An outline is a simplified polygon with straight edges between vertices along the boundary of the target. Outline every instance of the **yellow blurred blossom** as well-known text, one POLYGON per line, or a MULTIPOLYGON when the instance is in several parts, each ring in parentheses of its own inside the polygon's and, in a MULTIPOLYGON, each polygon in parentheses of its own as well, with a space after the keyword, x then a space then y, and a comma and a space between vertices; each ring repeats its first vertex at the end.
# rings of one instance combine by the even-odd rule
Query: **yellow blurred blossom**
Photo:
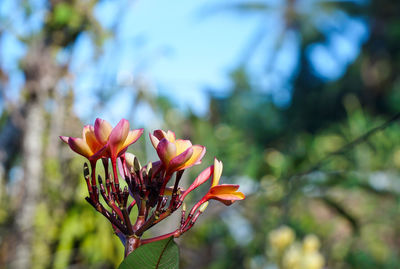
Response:
POLYGON ((285 251, 282 258, 282 262, 283 268, 294 269, 299 269, 301 268, 302 260, 302 250, 300 244, 296 243, 294 243, 285 251))
POLYGON ((305 253, 309 253, 317 251, 320 247, 320 242, 317 236, 313 234, 308 234, 303 240, 303 250, 305 253))
POLYGON ((325 262, 324 258, 318 251, 314 251, 314 252, 307 253, 303 253, 303 255, 301 261, 301 269, 319 269, 323 268, 325 262))
POLYGON ((283 250, 291 244, 295 239, 295 235, 294 231, 290 228, 286 226, 281 226, 281 227, 277 229, 270 232, 269 237, 269 242, 272 248, 276 249, 279 252, 283 250))
POLYGON ((325 263, 325 259, 319 251, 320 245, 320 241, 316 235, 310 234, 305 237, 302 242, 295 241, 295 234, 293 230, 286 226, 282 226, 275 230, 274 230, 269 233, 270 252, 272 254, 270 257, 280 269, 322 269, 325 263))

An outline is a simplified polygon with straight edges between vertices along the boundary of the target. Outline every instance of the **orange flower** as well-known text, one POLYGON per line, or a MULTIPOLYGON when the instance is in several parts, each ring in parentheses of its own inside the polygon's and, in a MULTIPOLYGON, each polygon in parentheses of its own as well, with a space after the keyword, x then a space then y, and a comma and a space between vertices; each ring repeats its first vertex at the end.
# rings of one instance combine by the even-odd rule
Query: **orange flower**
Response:
POLYGON ((86 125, 83 129, 82 138, 78 138, 61 136, 60 137, 64 142, 68 143, 71 149, 77 153, 87 158, 91 161, 95 161, 102 157, 109 154, 112 159, 115 159, 126 151, 127 147, 136 141, 140 137, 144 129, 140 129, 129 131, 129 123, 127 120, 123 119, 119 122, 115 128, 114 128, 105 120, 97 118, 94 126, 90 125, 86 125))
POLYGON ((171 174, 175 171, 183 170, 192 166, 200 163, 206 151, 205 147, 200 145, 194 145, 188 140, 176 139, 175 134, 171 131, 156 130, 150 135, 150 139, 154 147, 157 151, 157 153, 167 172, 167 173, 171 174))
POLYGON ((223 166, 222 162, 214 158, 214 169, 212 182, 211 187, 205 197, 207 201, 211 199, 217 200, 227 205, 231 205, 234 201, 238 200, 242 200, 246 197, 242 192, 238 191, 239 185, 229 184, 224 184, 218 185, 220 178, 222 174, 223 166))
MULTIPOLYGON (((109 133, 108 138, 108 148, 110 155, 111 159, 114 160, 121 155, 126 152, 128 147, 139 139, 143 132, 143 129, 129 130, 129 123, 126 119, 122 119, 109 133)), ((102 133, 101 134, 99 130, 99 137, 105 138, 107 134, 106 132, 102 133)))
POLYGON ((106 147, 104 142, 104 144, 97 140, 94 129, 93 125, 87 125, 83 127, 82 138, 76 138, 72 137, 60 136, 61 140, 68 144, 72 150, 81 155, 91 160, 96 160, 101 157, 101 153, 105 151, 106 147))
POLYGON ((210 189, 207 193, 194 207, 193 212, 202 204, 212 199, 222 202, 226 205, 230 205, 238 200, 242 200, 246 197, 242 192, 238 191, 239 185, 229 184, 224 184, 218 185, 220 178, 222 174, 223 166, 222 162, 214 158, 214 165, 209 167, 200 174, 192 184, 185 192, 181 198, 181 202, 185 198, 187 194, 208 180, 212 173, 213 176, 210 189))

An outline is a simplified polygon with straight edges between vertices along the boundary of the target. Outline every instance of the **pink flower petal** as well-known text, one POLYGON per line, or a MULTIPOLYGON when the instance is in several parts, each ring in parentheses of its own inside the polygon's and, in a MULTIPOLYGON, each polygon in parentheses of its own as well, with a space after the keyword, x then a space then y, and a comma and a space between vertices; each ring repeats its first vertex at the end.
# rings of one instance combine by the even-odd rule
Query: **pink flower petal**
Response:
POLYGON ((129 133, 129 123, 126 119, 122 119, 112 130, 108 139, 108 143, 111 155, 112 158, 116 158, 118 154, 123 146, 126 139, 129 133))
POLYGON ((117 164, 118 170, 122 178, 125 179, 125 175, 129 174, 127 170, 125 168, 122 162, 121 158, 118 158, 117 160, 117 164))
POLYGON ((140 138, 143 133, 143 128, 139 129, 129 131, 128 136, 127 136, 125 141, 123 145, 123 149, 129 146, 134 143, 140 138))
POLYGON ((183 201, 188 194, 199 186, 206 182, 210 177, 213 172, 213 166, 210 166, 201 172, 194 181, 184 193, 181 197, 180 200, 183 201))
POLYGON ((159 139, 155 136, 150 133, 149 134, 150 140, 154 148, 156 149, 158 145, 159 141, 159 139))
POLYGON ((105 120, 98 118, 97 118, 95 122, 94 129, 95 135, 97 139, 101 144, 105 145, 107 142, 109 137, 112 130, 112 126, 105 120))
POLYGON ((161 139, 157 147, 157 153, 163 163, 165 167, 168 167, 170 160, 176 156, 176 148, 175 144, 170 142, 165 138, 164 138, 162 139, 161 139))
POLYGON ((69 137, 63 136, 59 136, 60 139, 64 142, 68 144, 68 141, 69 137))
POLYGON ((93 153, 85 141, 81 138, 74 138, 70 137, 68 140, 68 143, 71 149, 77 153, 85 157, 89 158, 93 153))
POLYGON ((193 147, 192 145, 193 153, 190 159, 185 163, 183 167, 179 168, 181 169, 185 169, 190 167, 201 163, 201 159, 202 159, 206 152, 206 148, 203 146, 198 145, 194 145, 193 147))
POLYGON ((170 172, 181 170, 181 166, 182 168, 189 159, 190 159, 193 154, 193 149, 194 148, 190 147, 189 148, 177 156, 174 157, 169 163, 169 168, 170 172))
POLYGON ((176 138, 175 137, 175 133, 169 130, 166 132, 162 130, 155 130, 153 133, 154 136, 160 140, 164 138, 171 142, 174 142, 176 138))
POLYGON ((155 130, 153 133, 154 136, 159 140, 164 139, 162 138, 167 138, 167 134, 162 130, 155 130))

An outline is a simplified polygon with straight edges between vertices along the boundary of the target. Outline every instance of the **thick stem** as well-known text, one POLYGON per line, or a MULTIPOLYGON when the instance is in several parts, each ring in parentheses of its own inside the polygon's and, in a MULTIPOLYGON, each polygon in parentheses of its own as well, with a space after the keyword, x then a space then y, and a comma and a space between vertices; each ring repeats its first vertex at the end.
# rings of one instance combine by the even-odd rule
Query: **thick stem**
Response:
POLYGON ((125 251, 124 256, 125 258, 136 249, 141 245, 141 241, 139 237, 133 236, 127 236, 126 238, 125 251))

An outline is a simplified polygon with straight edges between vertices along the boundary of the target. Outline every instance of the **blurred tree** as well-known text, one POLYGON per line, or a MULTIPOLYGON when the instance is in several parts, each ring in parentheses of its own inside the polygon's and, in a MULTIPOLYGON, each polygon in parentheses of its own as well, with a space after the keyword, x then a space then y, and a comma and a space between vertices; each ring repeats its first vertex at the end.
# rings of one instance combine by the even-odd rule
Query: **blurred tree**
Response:
MULTIPOLYGON (((6 91, 8 80, 2 79, 2 124, 1 128, 2 144, 2 166, 1 181, 4 186, 8 186, 14 191, 10 192, 2 191, 2 203, 7 209, 2 222, 1 267, 8 265, 12 268, 39 268, 35 264, 35 255, 33 246, 37 237, 47 241, 46 235, 37 235, 35 225, 38 208, 44 202, 49 204, 43 209, 52 215, 59 209, 60 204, 49 196, 49 192, 55 187, 59 188, 65 183, 77 181, 70 179, 71 173, 60 173, 62 168, 70 157, 60 153, 58 137, 65 129, 74 129, 76 118, 71 109, 73 98, 68 70, 68 61, 62 64, 56 59, 61 50, 72 50, 79 35, 85 32, 92 33, 99 45, 104 32, 97 21, 93 16, 93 8, 97 1, 59 1, 55 0, 47 2, 43 7, 39 7, 32 1, 18 1, 14 4, 18 12, 23 13, 22 20, 27 26, 37 13, 36 9, 44 8, 44 21, 40 29, 28 27, 22 31, 13 31, 17 21, 12 14, 1 19, 6 27, 2 28, 1 35, 14 34, 27 49, 26 54, 20 62, 19 66, 24 78, 24 87, 17 101, 11 102, 6 91), (17 178, 13 171, 21 169, 22 178, 17 178), (46 169, 58 170, 57 175, 47 173, 46 169), (12 227, 12 234, 7 228, 12 227), (58 179, 58 183, 51 182, 58 179), (57 204, 58 208, 53 206, 57 204)), ((40 262, 42 268, 48 267, 52 260, 40 262)), ((2 74, 7 77, 8 70, 2 70, 2 74)), ((73 172, 74 177, 78 176, 73 172)))

